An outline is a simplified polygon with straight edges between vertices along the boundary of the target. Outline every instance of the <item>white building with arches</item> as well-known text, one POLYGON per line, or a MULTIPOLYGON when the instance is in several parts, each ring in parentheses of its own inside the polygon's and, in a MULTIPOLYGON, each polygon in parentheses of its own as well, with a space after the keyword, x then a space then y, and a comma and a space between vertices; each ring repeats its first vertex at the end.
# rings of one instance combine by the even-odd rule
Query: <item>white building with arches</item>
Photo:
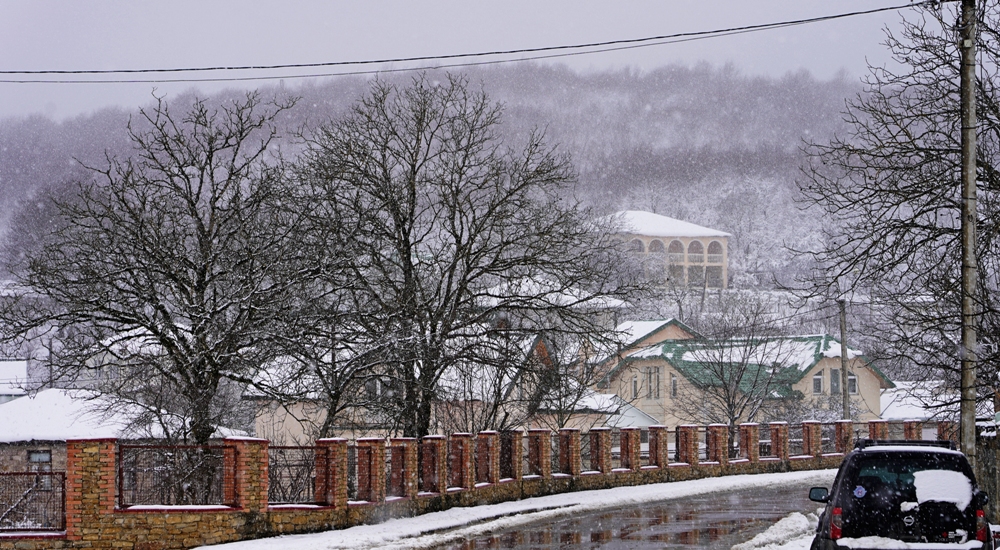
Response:
POLYGON ((673 285, 700 288, 726 288, 728 284, 728 242, 731 235, 725 232, 645 211, 630 210, 615 213, 614 220, 629 249, 635 253, 662 259, 668 279, 673 285))

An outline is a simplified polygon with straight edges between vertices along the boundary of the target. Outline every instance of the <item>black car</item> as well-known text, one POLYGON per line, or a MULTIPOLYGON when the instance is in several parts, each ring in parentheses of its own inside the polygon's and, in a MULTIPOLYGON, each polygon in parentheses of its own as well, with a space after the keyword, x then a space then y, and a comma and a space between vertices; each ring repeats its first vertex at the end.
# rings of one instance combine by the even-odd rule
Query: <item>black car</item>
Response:
POLYGON ((844 458, 830 491, 823 487, 811 488, 809 495, 810 500, 826 503, 811 550, 830 550, 838 548, 893 548, 892 541, 919 543, 939 543, 933 547, 976 548, 993 549, 992 537, 985 512, 989 497, 977 488, 974 474, 966 457, 949 442, 863 440, 844 458))

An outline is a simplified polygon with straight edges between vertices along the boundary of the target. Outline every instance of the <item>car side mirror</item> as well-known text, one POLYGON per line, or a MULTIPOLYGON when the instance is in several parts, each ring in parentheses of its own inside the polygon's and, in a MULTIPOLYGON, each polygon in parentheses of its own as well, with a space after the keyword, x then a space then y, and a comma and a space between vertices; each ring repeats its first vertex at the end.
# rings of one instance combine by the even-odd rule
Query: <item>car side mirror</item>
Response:
POLYGON ((809 499, 816 502, 826 503, 829 499, 829 492, 827 488, 823 487, 812 487, 809 492, 809 499))

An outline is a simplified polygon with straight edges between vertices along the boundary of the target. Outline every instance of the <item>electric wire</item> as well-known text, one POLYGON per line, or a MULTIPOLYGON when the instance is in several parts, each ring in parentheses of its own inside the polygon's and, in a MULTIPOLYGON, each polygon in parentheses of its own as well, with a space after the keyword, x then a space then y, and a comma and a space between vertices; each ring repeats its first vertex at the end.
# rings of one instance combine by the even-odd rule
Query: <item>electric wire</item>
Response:
POLYGON ((116 75, 261 70, 281 70, 326 67, 340 67, 415 62, 437 61, 517 54, 537 54, 520 58, 450 63, 401 68, 376 69, 314 73, 237 77, 117 79, 66 79, 10 78, 0 79, 0 83, 35 84, 108 84, 254 81, 364 75, 489 65, 586 55, 708 39, 821 22, 850 17, 937 4, 937 0, 926 1, 794 20, 703 31, 694 31, 647 37, 578 44, 427 56, 402 57, 370 60, 264 65, 247 65, 174 68, 85 70, 0 70, 0 75, 116 75))

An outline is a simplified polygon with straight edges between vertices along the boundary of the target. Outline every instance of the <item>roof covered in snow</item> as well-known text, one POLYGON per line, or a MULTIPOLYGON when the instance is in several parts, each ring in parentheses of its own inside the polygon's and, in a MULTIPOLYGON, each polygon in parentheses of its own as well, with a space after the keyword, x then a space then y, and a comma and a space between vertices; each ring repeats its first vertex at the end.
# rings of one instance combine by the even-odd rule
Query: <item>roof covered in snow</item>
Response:
POLYGON ((655 237, 730 237, 729 233, 701 226, 654 213, 643 211, 628 210, 619 212, 611 216, 610 220, 618 226, 623 233, 655 237))
POLYGON ((921 420, 957 418, 959 411, 960 394, 956 388, 948 388, 943 380, 932 380, 930 381, 900 381, 895 383, 895 387, 882 390, 880 398, 881 413, 880 417, 887 420, 921 420))
MULTIPOLYGON (((119 413, 107 415, 96 411, 99 404, 87 399, 88 394, 80 390, 46 389, 34 394, 0 404, 0 426, 4 427, 0 432, 0 442, 34 441, 61 441, 72 439, 146 437, 157 434, 139 433, 133 430, 126 415, 119 413)), ((220 428, 214 436, 247 435, 239 431, 220 428)))
MULTIPOLYGON (((722 363, 744 364, 774 372, 774 379, 782 386, 789 386, 801 380, 803 376, 824 358, 840 357, 840 342, 828 334, 773 338, 713 340, 707 339, 669 340, 664 342, 640 348, 632 352, 607 375, 606 382, 612 378, 618 370, 630 361, 662 358, 692 382, 699 384, 711 383, 706 366, 722 363)), ((893 387, 892 383, 875 365, 865 362, 881 380, 884 387, 893 387)), ((860 351, 848 349, 848 358, 863 358, 860 351)))

